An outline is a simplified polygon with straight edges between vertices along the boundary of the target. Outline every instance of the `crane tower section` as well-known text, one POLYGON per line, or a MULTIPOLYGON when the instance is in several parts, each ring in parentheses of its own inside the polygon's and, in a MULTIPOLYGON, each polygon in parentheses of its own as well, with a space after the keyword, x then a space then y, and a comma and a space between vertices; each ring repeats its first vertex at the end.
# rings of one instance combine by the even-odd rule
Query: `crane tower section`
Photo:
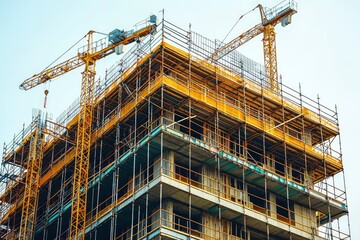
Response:
POLYGON ((286 26, 291 23, 292 15, 297 12, 297 4, 293 1, 284 1, 271 8, 265 8, 260 4, 256 7, 259 9, 261 18, 261 23, 256 25, 226 44, 216 49, 212 55, 212 59, 216 61, 220 59, 244 44, 262 33, 263 33, 263 51, 264 55, 265 77, 265 86, 270 89, 276 92, 279 92, 279 86, 277 65, 276 44, 276 38, 275 27, 280 21, 282 26, 286 26))

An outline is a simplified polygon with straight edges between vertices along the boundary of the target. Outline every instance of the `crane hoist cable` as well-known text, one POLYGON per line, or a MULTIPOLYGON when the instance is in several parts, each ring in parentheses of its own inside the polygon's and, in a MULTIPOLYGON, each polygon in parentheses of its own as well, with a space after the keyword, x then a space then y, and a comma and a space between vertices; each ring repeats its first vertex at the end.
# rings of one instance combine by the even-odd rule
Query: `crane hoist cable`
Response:
POLYGON ((79 43, 85 38, 87 37, 88 33, 85 35, 74 44, 69 48, 62 54, 51 63, 42 71, 40 72, 43 72, 47 70, 48 69, 62 57, 67 53, 79 43))
POLYGON ((48 88, 47 90, 46 88, 44 91, 45 96, 44 101, 44 108, 46 108, 47 100, 47 96, 49 92, 48 88))
MULTIPOLYGON (((86 34, 75 43, 63 53, 52 62, 40 72, 45 72, 47 70, 61 58, 72 49, 78 44, 85 38, 87 37, 87 34, 86 34)), ((44 92, 45 97, 44 98, 44 103, 43 107, 46 108, 47 102, 47 95, 48 97, 50 82, 51 82, 50 80, 47 84, 46 82, 44 89, 45 89, 44 92), (46 86, 47 85, 49 86, 46 86)))
POLYGON ((236 22, 224 38, 221 42, 220 45, 222 45, 231 32, 232 32, 241 19, 245 16, 253 11, 257 8, 258 8, 258 5, 251 10, 240 16, 236 22))
MULTIPOLYGON (((54 64, 61 58, 78 44, 85 38, 86 38, 89 33, 88 33, 81 38, 64 52, 45 68, 44 69, 42 72, 44 72, 48 69, 54 64)), ((47 97, 49 93, 49 90, 51 81, 50 81, 46 83, 45 82, 44 93, 45 97, 44 98, 44 103, 43 107, 46 108, 47 102, 47 97), (47 85, 49 86, 46 86, 47 85)), ((99 34, 108 36, 108 34, 96 31, 93 32, 99 34)))

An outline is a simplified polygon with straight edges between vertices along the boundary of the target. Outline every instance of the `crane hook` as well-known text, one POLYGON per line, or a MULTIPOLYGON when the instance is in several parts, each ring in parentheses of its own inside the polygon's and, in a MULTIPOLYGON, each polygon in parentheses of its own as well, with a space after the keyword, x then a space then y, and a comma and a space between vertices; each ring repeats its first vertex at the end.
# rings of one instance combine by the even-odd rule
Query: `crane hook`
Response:
POLYGON ((46 108, 47 96, 49 92, 50 91, 46 89, 44 92, 45 96, 44 103, 44 108, 46 108))

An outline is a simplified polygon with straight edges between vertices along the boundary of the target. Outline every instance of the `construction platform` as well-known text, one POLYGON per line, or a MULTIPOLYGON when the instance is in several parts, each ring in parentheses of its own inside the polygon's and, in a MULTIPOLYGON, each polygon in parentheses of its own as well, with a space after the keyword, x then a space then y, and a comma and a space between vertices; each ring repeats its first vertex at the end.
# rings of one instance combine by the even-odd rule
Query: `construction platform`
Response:
MULTIPOLYGON (((342 178, 343 170, 337 112, 320 104, 319 100, 313 100, 281 83, 279 91, 274 91, 266 86, 263 66, 234 51, 215 62, 210 58, 218 43, 189 30, 184 30, 164 20, 157 28, 157 34, 146 37, 134 45, 116 64, 106 71, 105 77, 97 84, 91 142, 86 231, 85 239, 293 239, 351 239, 347 228, 348 214, 345 186, 342 178)), ((67 239, 69 234, 72 185, 74 166, 76 133, 79 116, 79 99, 54 121, 40 116, 44 129, 45 136, 42 152, 40 186, 35 225, 35 239, 67 239)), ((0 199, 1 239, 17 239, 20 223, 27 162, 32 136, 37 126, 33 122, 4 147, 0 199)))

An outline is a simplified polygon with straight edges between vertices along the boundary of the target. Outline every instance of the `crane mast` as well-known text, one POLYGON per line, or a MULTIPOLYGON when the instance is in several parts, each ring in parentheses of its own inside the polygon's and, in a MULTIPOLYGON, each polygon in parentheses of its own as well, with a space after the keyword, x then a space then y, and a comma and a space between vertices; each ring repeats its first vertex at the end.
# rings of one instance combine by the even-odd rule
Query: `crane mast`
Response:
POLYGON ((83 239, 86 220, 86 203, 88 180, 89 161, 91 148, 91 131, 94 93, 95 71, 95 66, 96 60, 90 56, 93 54, 91 46, 93 39, 93 31, 90 31, 88 35, 88 48, 83 60, 85 64, 85 69, 82 73, 82 79, 80 101, 80 109, 77 132, 74 175, 73 176, 72 206, 71 209, 70 232, 69 238, 72 239, 80 238, 78 239, 83 239))
MULTIPOLYGON (((73 180, 72 201, 70 227, 69 235, 68 239, 85 239, 86 210, 86 206, 88 182, 88 173, 90 161, 91 141, 92 126, 94 99, 94 87, 96 71, 95 72, 96 61, 101 59, 115 52, 116 47, 134 42, 145 36, 153 33, 156 29, 156 15, 151 15, 145 26, 136 31, 125 31, 116 29, 109 33, 108 45, 100 44, 99 46, 93 40, 94 31, 90 31, 87 35, 87 41, 86 50, 80 52, 75 56, 63 62, 32 76, 24 81, 20 86, 20 89, 28 90, 39 85, 55 78, 79 67, 85 65, 85 69, 82 73, 82 78, 80 100, 80 112, 78 116, 78 120, 75 155, 75 166, 73 180)), ((19 239, 31 239, 34 226, 35 216, 35 212, 39 188, 38 181, 40 177, 40 168, 42 152, 42 147, 31 146, 28 163, 26 180, 35 180, 25 185, 25 197, 22 208, 21 233, 24 237, 19 239), (26 193, 32 194, 28 199, 26 193)), ((40 129, 36 129, 34 136, 35 142, 42 142, 44 133, 40 129)))
POLYGON ((276 34, 274 29, 274 25, 270 24, 264 27, 263 40, 264 61, 265 71, 265 76, 267 77, 266 82, 267 86, 271 89, 276 92, 279 92, 280 88, 279 87, 278 74, 277 65, 276 44, 276 34))
POLYGON ((41 167, 42 151, 44 135, 42 131, 41 121, 40 114, 32 121, 32 127, 33 131, 30 140, 29 150, 28 157, 26 164, 26 168, 27 170, 25 178, 25 187, 22 208, 20 225, 19 236, 18 240, 28 240, 33 238, 34 227, 35 223, 35 217, 37 209, 37 204, 40 175, 41 167))
POLYGON ((297 12, 297 4, 292 0, 290 1, 284 1, 272 8, 265 8, 260 4, 256 7, 260 9, 261 23, 256 25, 226 44, 218 48, 212 55, 212 60, 218 60, 230 53, 232 51, 249 41, 262 33, 263 33, 263 46, 265 73, 265 83, 267 87, 275 92, 280 92, 278 77, 276 46, 276 39, 275 26, 281 22, 282 26, 286 26, 291 23, 291 16, 297 12))

